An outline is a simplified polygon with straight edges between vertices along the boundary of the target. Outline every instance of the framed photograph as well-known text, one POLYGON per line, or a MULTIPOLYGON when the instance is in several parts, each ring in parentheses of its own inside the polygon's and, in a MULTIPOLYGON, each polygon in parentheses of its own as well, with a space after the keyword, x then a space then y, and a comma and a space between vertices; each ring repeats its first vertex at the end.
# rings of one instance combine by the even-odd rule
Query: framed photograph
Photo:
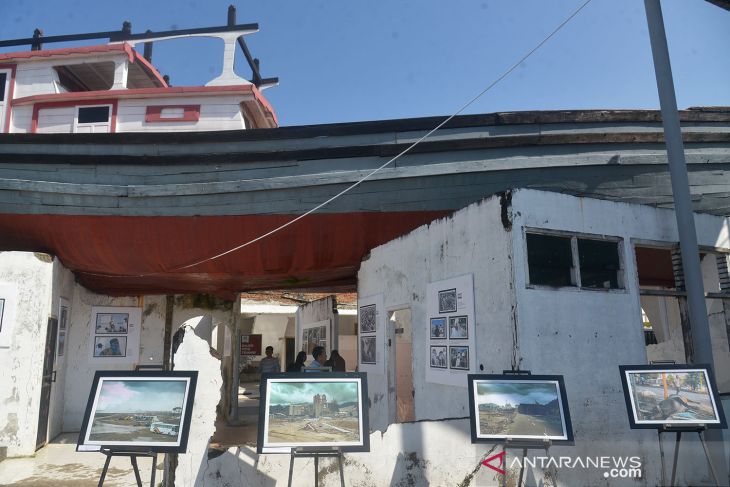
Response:
POLYGON ((5 304, 5 300, 4 298, 0 298, 0 332, 2 331, 2 327, 3 319, 5 304))
POLYGON ((60 357, 59 358, 64 356, 65 349, 65 345, 66 331, 59 331, 58 334, 57 353, 57 357, 60 357))
POLYGON ((184 453, 186 449, 198 371, 97 371, 94 377, 77 445, 77 451, 98 451, 102 448, 123 451, 148 451, 174 453, 184 453))
POLYGON ((449 339, 468 339, 468 316, 457 316, 455 317, 449 317, 449 339))
POLYGON ((440 368, 447 369, 447 346, 430 346, 430 366, 436 368, 440 368))
POLYGON ((440 317, 436 318, 430 318, 430 339, 446 339, 446 318, 440 317))
POLYGON ((68 312, 69 310, 68 306, 63 304, 63 298, 61 301, 62 303, 59 308, 60 309, 59 316, 59 331, 67 331, 68 316, 68 312))
POLYGON ((329 373, 307 373, 263 374, 262 379, 262 398, 260 402, 257 453, 289 453, 293 447, 313 450, 330 450, 334 447, 347 451, 369 452, 368 398, 366 373, 352 373, 333 372, 329 373))
POLYGON ((660 364, 655 365, 623 365, 619 367, 631 429, 651 428, 656 429, 683 427, 690 429, 703 427, 712 428, 725 428, 727 425, 711 371, 708 365, 660 364))
POLYGON ((468 374, 468 383, 472 443, 491 443, 505 439, 542 441, 547 438, 558 444, 573 444, 573 434, 563 377, 558 375, 510 375, 468 374))
POLYGON ((449 289, 447 290, 443 290, 438 292, 438 299, 439 313, 441 314, 446 313, 457 312, 457 296, 456 289, 449 289))
POLYGON ((361 358, 360 362, 364 364, 376 364, 376 336, 360 336, 360 348, 361 358))
POLYGON ((376 305, 371 305, 360 307, 360 317, 359 315, 360 323, 360 333, 376 333, 376 305))
POLYGON ((450 368, 458 370, 469 370, 469 346, 449 346, 449 352, 450 368))
POLYGON ((94 357, 126 357, 126 347, 127 337, 123 337, 95 336, 94 353, 94 357))
POLYGON ((129 326, 129 313, 98 313, 96 316, 96 327, 95 332, 98 334, 127 334, 129 326))

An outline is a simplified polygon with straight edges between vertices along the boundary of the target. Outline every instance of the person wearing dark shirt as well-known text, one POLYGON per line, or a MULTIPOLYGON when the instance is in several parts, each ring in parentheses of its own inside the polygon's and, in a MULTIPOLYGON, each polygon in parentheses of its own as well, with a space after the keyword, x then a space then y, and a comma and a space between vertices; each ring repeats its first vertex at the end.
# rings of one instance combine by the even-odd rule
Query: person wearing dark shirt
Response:
POLYGON ((305 365, 307 355, 305 351, 299 352, 295 361, 287 366, 286 372, 301 372, 302 367, 305 365))
POLYGON ((324 364, 326 366, 331 367, 331 370, 337 372, 346 372, 346 364, 344 359, 338 352, 338 350, 332 350, 330 357, 324 364))

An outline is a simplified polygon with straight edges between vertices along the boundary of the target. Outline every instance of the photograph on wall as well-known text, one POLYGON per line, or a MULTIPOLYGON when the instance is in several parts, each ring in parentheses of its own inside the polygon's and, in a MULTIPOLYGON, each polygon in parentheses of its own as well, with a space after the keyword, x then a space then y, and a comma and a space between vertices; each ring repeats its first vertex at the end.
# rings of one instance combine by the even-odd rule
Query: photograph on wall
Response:
POLYGON ((98 451, 100 447, 123 449, 133 451, 142 450, 160 452, 185 452, 197 377, 197 371, 175 371, 171 372, 149 371, 97 371, 92 386, 77 445, 77 451, 98 451))
POLYGON ((376 336, 366 336, 364 337, 360 337, 360 354, 361 359, 360 362, 364 364, 376 364, 376 336))
POLYGON ((565 390, 563 376, 523 375, 480 375, 470 374, 468 377, 472 442, 491 442, 508 438, 540 441, 548 439, 558 443, 573 442, 573 436, 565 390))
POLYGON ((129 322, 129 313, 100 313, 96 315, 96 334, 127 334, 129 322))
POLYGON ((468 316, 457 316, 455 317, 449 317, 449 339, 468 339, 468 316))
POLYGON ((376 332, 376 305, 371 305, 360 307, 360 333, 372 333, 376 332))
POLYGON ((443 290, 438 292, 438 305, 440 314, 445 313, 457 312, 457 294, 456 289, 449 289, 447 290, 443 290))
POLYGON ((59 331, 58 336, 57 353, 57 357, 62 357, 64 356, 65 348, 65 344, 66 332, 64 331, 59 331))
POLYGON ((465 346, 449 346, 450 364, 450 368, 460 370, 469 370, 469 347, 465 346))
POLYGON ((2 331, 2 327, 4 312, 5 304, 5 300, 4 298, 0 298, 0 332, 2 331))
POLYGON ((68 307, 66 306, 61 305, 60 307, 59 320, 59 330, 62 331, 66 331, 67 329, 68 317, 68 307))
POLYGON ((622 382, 631 428, 662 428, 666 426, 707 427, 725 428, 726 424, 724 415, 711 372, 707 366, 697 365, 660 365, 620 366, 622 382))
POLYGON ((441 317, 437 318, 430 318, 430 339, 446 339, 446 318, 441 317))
POLYGON ((327 327, 325 326, 320 326, 319 329, 319 337, 320 341, 325 341, 327 337, 327 327))
POLYGON ((94 357, 125 357, 126 353, 127 337, 123 337, 95 336, 94 353, 94 357))
POLYGON ((344 373, 335 372, 324 374, 299 373, 277 374, 265 374, 262 378, 263 390, 259 408, 259 422, 257 447, 258 453, 289 453, 292 448, 339 448, 345 451, 369 451, 369 429, 367 415, 367 386, 365 373, 344 373))
POLYGON ((431 346, 430 357, 430 366, 436 368, 447 368, 447 346, 431 346))

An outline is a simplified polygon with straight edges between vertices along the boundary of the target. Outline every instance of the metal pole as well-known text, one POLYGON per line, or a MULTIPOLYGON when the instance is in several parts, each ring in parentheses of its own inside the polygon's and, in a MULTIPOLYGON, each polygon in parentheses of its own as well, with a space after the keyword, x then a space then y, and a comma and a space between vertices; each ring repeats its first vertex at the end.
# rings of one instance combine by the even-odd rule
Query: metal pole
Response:
POLYGON ((699 257, 699 252, 691 204, 688 177, 672 75, 660 1, 656 0, 644 0, 661 109, 661 113, 667 150, 677 224, 688 303, 692 342, 694 350, 691 362, 713 364, 710 336, 699 257))

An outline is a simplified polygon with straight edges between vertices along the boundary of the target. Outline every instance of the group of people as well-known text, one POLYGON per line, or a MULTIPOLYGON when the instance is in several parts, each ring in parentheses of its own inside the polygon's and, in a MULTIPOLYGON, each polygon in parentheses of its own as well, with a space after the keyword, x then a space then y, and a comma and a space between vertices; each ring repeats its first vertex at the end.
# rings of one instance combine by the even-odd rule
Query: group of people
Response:
MULTIPOLYGON (((337 350, 333 350, 328 360, 324 346, 316 346, 312 351, 313 362, 306 366, 307 353, 303 351, 299 352, 295 361, 287 366, 286 371, 287 372, 317 371, 315 370, 329 367, 331 371, 342 372, 346 372, 346 364, 344 358, 341 357, 337 350)), ((260 373, 281 373, 279 360, 273 357, 273 346, 267 346, 265 350, 266 355, 261 361, 259 368, 260 373)))

